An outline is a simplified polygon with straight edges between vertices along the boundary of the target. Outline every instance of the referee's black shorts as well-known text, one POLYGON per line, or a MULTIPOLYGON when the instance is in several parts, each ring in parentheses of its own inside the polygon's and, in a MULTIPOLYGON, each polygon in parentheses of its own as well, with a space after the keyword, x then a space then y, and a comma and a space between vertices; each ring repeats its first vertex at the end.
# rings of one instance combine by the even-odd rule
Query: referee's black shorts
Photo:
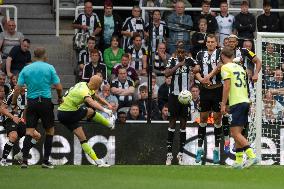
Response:
POLYGON ((59 121, 71 131, 72 131, 80 127, 78 123, 81 120, 87 116, 87 114, 88 110, 86 106, 81 106, 78 110, 74 111, 64 111, 58 110, 57 116, 59 121))
POLYGON ((40 118, 44 129, 52 128, 54 125, 54 114, 53 109, 54 111, 54 106, 50 98, 46 98, 38 97, 39 98, 31 99, 27 99, 27 105, 26 118, 26 122, 27 128, 36 128, 37 126, 38 121, 40 118))
POLYGON ((186 105, 181 104, 178 100, 178 96, 176 95, 170 94, 168 99, 169 115, 170 118, 183 118, 190 119, 190 104, 186 105))
POLYGON ((200 112, 207 112, 211 111, 216 112, 220 112, 221 108, 220 109, 220 104, 222 101, 222 93, 223 87, 219 87, 214 89, 207 89, 203 87, 201 87, 200 90, 200 112))

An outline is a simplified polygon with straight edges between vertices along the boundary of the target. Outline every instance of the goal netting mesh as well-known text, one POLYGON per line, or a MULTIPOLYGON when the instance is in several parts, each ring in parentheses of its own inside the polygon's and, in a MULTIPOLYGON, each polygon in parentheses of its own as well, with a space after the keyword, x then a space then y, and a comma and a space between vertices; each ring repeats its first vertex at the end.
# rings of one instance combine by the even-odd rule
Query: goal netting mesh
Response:
POLYGON ((248 139, 251 145, 255 147, 258 157, 262 159, 261 164, 265 165, 284 164, 284 155, 283 136, 284 132, 283 128, 284 102, 284 89, 283 74, 284 66, 283 62, 284 52, 284 33, 257 33, 256 48, 256 54, 262 61, 262 74, 259 74, 259 81, 255 86, 251 86, 251 99, 252 103, 250 117, 251 119, 248 132, 248 139))

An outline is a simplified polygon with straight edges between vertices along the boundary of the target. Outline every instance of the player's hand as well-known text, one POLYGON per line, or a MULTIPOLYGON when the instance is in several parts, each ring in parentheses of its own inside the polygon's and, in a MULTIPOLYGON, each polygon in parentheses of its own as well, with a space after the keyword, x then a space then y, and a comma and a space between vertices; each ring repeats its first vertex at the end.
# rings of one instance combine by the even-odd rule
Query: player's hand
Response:
POLYGON ((81 29, 85 31, 89 28, 88 27, 87 25, 81 25, 81 29))
POLYGON ((226 109, 226 105, 222 103, 221 104, 221 113, 224 115, 228 114, 227 113, 226 109))
POLYGON ((112 111, 112 110, 105 108, 102 110, 109 115, 111 117, 113 112, 112 111))
POLYGON ((258 73, 256 73, 252 76, 252 80, 253 82, 257 82, 258 78, 258 73))
POLYGON ((12 120, 13 120, 14 123, 19 124, 20 120, 21 121, 19 117, 13 116, 12 120))
POLYGON ((110 104, 106 105, 108 106, 108 109, 113 110, 115 108, 110 104))
POLYGON ((204 76, 206 77, 202 78, 200 82, 205 85, 209 85, 208 86, 213 84, 211 83, 210 78, 209 76, 204 76))

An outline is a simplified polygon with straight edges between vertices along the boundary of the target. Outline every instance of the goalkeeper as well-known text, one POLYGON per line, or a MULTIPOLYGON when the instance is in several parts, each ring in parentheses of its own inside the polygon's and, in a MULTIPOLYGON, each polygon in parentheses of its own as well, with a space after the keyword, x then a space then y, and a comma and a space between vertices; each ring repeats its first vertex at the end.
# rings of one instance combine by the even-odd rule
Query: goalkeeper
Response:
POLYGON ((230 112, 232 115, 232 119, 230 129, 231 134, 235 141, 236 147, 236 159, 233 165, 234 168, 240 168, 249 167, 252 165, 257 164, 259 160, 254 153, 247 140, 242 134, 242 130, 248 121, 249 106, 249 102, 246 78, 246 73, 244 69, 239 64, 233 63, 234 53, 232 49, 225 47, 221 53, 221 59, 224 64, 221 69, 221 74, 224 81, 223 88, 223 93, 221 107, 221 112, 226 115, 226 104, 229 99, 230 112), (243 157, 244 151, 249 159, 243 165, 243 157))
POLYGON ((112 115, 112 106, 104 99, 100 97, 96 93, 100 87, 102 83, 102 77, 95 75, 91 77, 89 82, 81 82, 70 88, 65 94, 63 98, 63 103, 59 105, 58 112, 58 120, 65 126, 75 134, 78 138, 85 153, 89 155, 95 162, 98 167, 110 167, 102 159, 98 159, 97 155, 92 148, 87 142, 86 136, 84 132, 82 127, 77 123, 82 119, 86 118, 95 122, 101 124, 110 128, 114 128, 114 119, 112 115), (108 120, 95 110, 99 110, 106 113, 111 117, 108 120), (109 109, 104 108, 101 104, 107 105, 109 109), (95 101, 92 97, 93 95, 96 100, 95 101))

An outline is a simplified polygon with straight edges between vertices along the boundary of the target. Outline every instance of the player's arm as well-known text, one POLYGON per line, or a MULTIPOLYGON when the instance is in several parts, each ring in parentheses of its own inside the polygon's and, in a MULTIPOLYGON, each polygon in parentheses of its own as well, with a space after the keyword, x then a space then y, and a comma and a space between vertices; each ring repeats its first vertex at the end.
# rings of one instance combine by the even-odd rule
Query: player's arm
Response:
POLYGON ((96 93, 95 92, 94 96, 97 100, 98 102, 104 105, 108 106, 109 109, 112 109, 112 106, 103 98, 96 93))
POLYGON ((177 69, 185 64, 185 60, 182 61, 177 64, 178 65, 172 66, 174 63, 175 59, 173 58, 172 57, 169 61, 167 67, 166 65, 165 75, 166 77, 171 76, 174 74, 177 69))
POLYGON ((230 80, 229 78, 224 80, 223 88, 223 92, 221 106, 221 110, 222 114, 226 114, 226 104, 228 100, 230 89, 230 80))
POLYGON ((258 73, 260 72, 261 68, 261 63, 260 59, 256 56, 252 59, 252 61, 255 65, 255 71, 253 77, 252 75, 252 79, 255 83, 258 79, 258 73))
POLYGON ((4 103, 1 103, 0 108, 0 113, 9 118, 14 121, 17 125, 20 121, 21 120, 17 117, 11 114, 5 106, 4 103))
POLYGON ((107 111, 109 110, 105 108, 99 103, 90 96, 86 96, 84 100, 84 102, 88 104, 91 108, 104 112, 108 113, 107 111))
POLYGON ((23 87, 20 85, 16 85, 14 91, 13 98, 12 96, 12 101, 11 105, 16 105, 17 103, 18 96, 19 96, 21 91, 23 87))

